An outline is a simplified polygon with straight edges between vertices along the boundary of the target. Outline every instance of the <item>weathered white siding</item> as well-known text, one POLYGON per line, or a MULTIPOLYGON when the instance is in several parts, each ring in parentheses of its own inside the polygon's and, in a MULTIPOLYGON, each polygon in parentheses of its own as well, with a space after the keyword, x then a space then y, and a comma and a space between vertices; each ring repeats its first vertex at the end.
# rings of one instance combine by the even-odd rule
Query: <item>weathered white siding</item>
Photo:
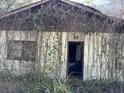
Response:
POLYGON ((123 80, 124 76, 123 77, 124 67, 123 69, 124 63, 124 34, 120 34, 98 33, 90 33, 70 32, 42 32, 28 31, 30 32, 22 31, 11 31, 7 32, 5 31, 1 31, 0 34, 0 65, 1 69, 5 68, 6 67, 12 73, 17 75, 37 71, 35 72, 45 71, 49 72, 50 75, 55 74, 57 74, 63 77, 66 77, 67 69, 68 48, 68 42, 72 41, 75 42, 84 42, 84 80, 91 79, 114 79, 123 80), (15 40, 32 41, 36 41, 37 43, 37 51, 38 51, 37 55, 37 60, 34 62, 29 61, 7 60, 7 46, 6 44, 7 40, 15 40), (79 37, 74 39, 74 36, 79 37))
POLYGON ((33 31, 32 32, 18 31, 8 31, 10 32, 5 31, 1 31, 0 34, 0 44, 1 50, 0 57, 2 65, 1 64, 2 68, 6 68, 9 72, 10 70, 10 73, 17 75, 28 73, 34 71, 35 66, 34 62, 26 61, 12 60, 8 60, 7 57, 7 41, 10 40, 15 40, 30 41, 37 41, 37 33, 33 31))
MULTIPOLYGON (((7 65, 3 63, 6 62, 6 31, 1 31, 0 34, 0 68, 3 69, 4 68, 4 64, 5 65, 7 65)), ((8 68, 9 67, 7 67, 7 68, 8 68)), ((5 67, 6 67, 6 66, 5 66, 5 67)))
POLYGON ((85 53, 84 58, 85 56, 84 62, 85 68, 84 73, 84 79, 110 79, 123 80, 123 75, 124 67, 123 69, 124 61, 124 57, 123 59, 124 53, 124 39, 122 38, 124 35, 124 34, 119 34, 99 33, 90 33, 92 34, 87 34, 85 38, 85 53))

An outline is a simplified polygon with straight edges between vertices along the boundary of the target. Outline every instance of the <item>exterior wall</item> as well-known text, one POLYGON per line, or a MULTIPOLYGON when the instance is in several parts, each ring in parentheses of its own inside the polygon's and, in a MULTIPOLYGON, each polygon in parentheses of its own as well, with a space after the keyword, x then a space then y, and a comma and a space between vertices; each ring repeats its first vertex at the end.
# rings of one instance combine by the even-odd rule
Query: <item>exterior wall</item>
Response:
POLYGON ((1 70, 0 68, 1 71, 4 67, 4 62, 6 62, 6 55, 5 57, 6 51, 6 31, 1 31, 0 34, 0 66, 1 70))
POLYGON ((39 32, 39 38, 38 42, 40 51, 39 50, 38 56, 39 54, 39 58, 38 58, 41 65, 41 71, 46 72, 48 72, 50 74, 61 74, 61 68, 62 62, 61 58, 62 52, 62 47, 61 49, 62 45, 62 42, 61 44, 62 40, 62 33, 58 32, 57 33, 55 32, 39 32))
POLYGON ((85 49, 84 53, 85 51, 84 55, 85 53, 84 61, 85 59, 84 63, 85 62, 84 64, 85 70, 84 69, 85 74, 84 79, 100 79, 100 77, 103 77, 101 75, 105 76, 103 75, 106 74, 106 67, 104 63, 104 59, 99 58, 100 55, 101 57, 101 52, 102 48, 101 50, 102 46, 102 42, 103 38, 102 39, 103 34, 88 34, 86 35, 85 44, 85 49), (104 73, 104 74, 100 71, 102 70, 104 73))
POLYGON ((70 33, 64 32, 40 32, 39 36, 40 38, 40 42, 42 43, 38 43, 41 45, 39 45, 41 48, 39 55, 42 55, 38 57, 40 57, 41 68, 42 66, 41 71, 43 71, 47 70, 47 72, 54 73, 56 73, 57 75, 57 73, 63 77, 66 77, 67 67, 67 59, 68 53, 67 55, 68 47, 68 42, 73 41, 73 42, 77 42, 81 41, 80 42, 84 41, 84 35, 83 33, 75 32, 77 33, 69 32, 70 33), (72 37, 77 36, 78 36, 78 39, 75 39, 72 37), (46 67, 50 67, 48 68, 46 70, 46 67))
POLYGON ((33 72, 34 70, 35 63, 30 61, 26 62, 28 61, 11 60, 8 60, 7 57, 7 41, 10 40, 16 40, 31 41, 36 41, 37 37, 37 36, 36 32, 27 32, 23 31, 25 32, 21 31, 8 31, 10 32, 5 31, 1 31, 0 34, 0 44, 1 50, 0 55, 1 59, 0 57, 1 61, 1 65, 0 65, 2 69, 4 68, 5 70, 5 68, 11 73, 15 75, 25 74, 26 73, 33 72))
POLYGON ((62 77, 66 77, 67 67, 67 60, 68 52, 67 54, 68 48, 68 42, 72 41, 75 42, 84 42, 84 80, 91 79, 114 79, 123 80, 124 76, 123 77, 124 67, 124 41, 123 36, 124 38, 124 34, 120 34, 114 33, 116 34, 102 33, 88 33, 88 34, 77 32, 61 32, 39 32, 31 31, 27 32, 19 31, 11 31, 7 32, 5 31, 1 31, 0 34, 0 49, 1 47, 0 56, 0 68, 3 69, 6 67, 10 72, 17 75, 24 74, 35 71, 39 73, 39 71, 43 72, 47 71, 51 77, 53 73, 54 74, 60 75, 62 77), (7 40, 16 40, 33 41, 37 41, 37 51, 38 51, 37 55, 37 60, 34 62, 28 61, 8 60, 6 59, 7 51, 7 40), (74 36, 78 37, 79 38, 74 38, 74 36))
MULTIPOLYGON (((67 69, 67 60, 68 52, 67 54, 68 48, 68 42, 72 41, 75 42, 85 42, 84 53, 84 80, 91 79, 114 79, 123 80, 123 72, 124 68, 120 67, 118 67, 120 63, 123 65, 123 55, 124 47, 123 49, 124 42, 123 38, 122 38, 124 34, 118 34, 100 33, 88 33, 90 34, 81 33, 75 32, 77 33, 72 32, 68 33, 67 32, 59 33, 56 35, 58 33, 52 32, 48 32, 43 34, 44 38, 41 39, 45 40, 44 43, 45 41, 44 48, 42 49, 42 53, 46 53, 47 54, 43 54, 42 58, 43 58, 42 61, 48 64, 55 64, 51 66, 53 66, 54 70, 49 70, 56 73, 56 71, 60 73, 62 77, 66 77, 67 69), (49 52, 52 51, 53 49, 55 53, 51 53, 49 56, 49 52), (78 36, 79 37, 78 39, 74 39, 74 36, 78 36), (118 54, 120 57, 122 58, 118 58, 118 54), (60 39, 55 39, 55 38, 59 38, 60 39), (57 70, 54 68, 58 68, 57 70), (59 42, 60 44, 60 45, 58 44, 59 42), (46 48, 46 47, 48 47, 50 48, 46 48), (47 57, 44 56, 48 55, 47 56, 47 57), (45 61, 43 61, 44 58, 45 61), (46 46, 45 45, 49 44, 46 46), (118 52, 117 54, 115 53, 118 52), (61 58, 59 59, 56 58, 61 58), (117 60, 117 65, 116 63, 117 60), (59 64, 60 62, 60 66, 59 64), (49 38, 46 38, 47 37, 49 38), (119 52, 120 51, 122 52, 119 52), (56 59, 53 59, 54 58, 56 59)), ((44 63, 42 63, 42 64, 44 68, 44 63)))
POLYGON ((124 57, 123 59, 124 53, 124 40, 123 38, 124 34, 120 34, 114 33, 116 34, 102 33, 93 33, 91 34, 87 34, 85 37, 85 61, 84 66, 85 64, 84 73, 84 78, 85 80, 90 79, 108 79, 119 80, 123 80, 124 76, 123 75, 124 67, 123 69, 124 61, 124 57))

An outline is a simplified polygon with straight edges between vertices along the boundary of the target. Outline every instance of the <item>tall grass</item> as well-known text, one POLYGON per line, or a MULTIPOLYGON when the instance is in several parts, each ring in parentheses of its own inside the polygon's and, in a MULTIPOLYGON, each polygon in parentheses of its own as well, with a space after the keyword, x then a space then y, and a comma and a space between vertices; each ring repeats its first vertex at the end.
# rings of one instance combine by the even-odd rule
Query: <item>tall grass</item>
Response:
POLYGON ((63 78, 56 76, 58 75, 55 75, 51 77, 46 73, 42 73, 42 74, 39 79, 40 80, 35 80, 32 85, 29 89, 29 92, 27 93, 72 93, 72 92, 69 85, 67 84, 66 80, 62 79, 63 78))

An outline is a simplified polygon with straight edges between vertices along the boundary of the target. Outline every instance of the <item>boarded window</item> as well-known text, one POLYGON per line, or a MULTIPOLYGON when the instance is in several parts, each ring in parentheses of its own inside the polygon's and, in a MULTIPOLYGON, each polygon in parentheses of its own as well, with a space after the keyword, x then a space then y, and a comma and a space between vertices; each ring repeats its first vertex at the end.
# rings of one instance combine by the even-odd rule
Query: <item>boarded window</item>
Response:
POLYGON ((36 41, 18 41, 14 40, 13 42, 13 40, 9 40, 8 43, 7 55, 7 59, 12 60, 20 60, 31 61, 35 61, 36 59, 36 41))

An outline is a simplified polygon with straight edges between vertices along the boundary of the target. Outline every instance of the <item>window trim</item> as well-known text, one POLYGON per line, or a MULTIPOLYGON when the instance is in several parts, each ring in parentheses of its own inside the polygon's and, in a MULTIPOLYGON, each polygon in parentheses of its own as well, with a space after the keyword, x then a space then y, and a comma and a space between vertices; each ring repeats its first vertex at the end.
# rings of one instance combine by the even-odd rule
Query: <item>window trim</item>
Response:
MULTIPOLYGON (((37 41, 31 41, 17 40, 8 40, 7 43, 7 58, 5 59, 9 60, 13 60, 26 61, 36 61, 37 55, 37 47, 36 49, 37 45, 37 41), (10 43, 11 43, 15 42, 13 43, 17 42, 21 42, 22 44, 22 49, 21 47, 22 54, 21 52, 21 57, 16 57, 12 58, 12 56, 8 53, 10 53, 12 52, 8 50, 11 49, 13 49, 12 46, 13 48, 13 44, 10 48, 10 43), (27 43, 32 42, 36 45, 33 47, 33 48, 35 52, 34 57, 26 59, 25 57, 24 59, 24 54, 23 56, 24 52, 25 49, 27 49, 23 47, 25 47, 26 44, 27 47, 26 43, 29 42, 27 43), (25 43, 25 45, 23 44, 25 43)), ((18 49, 17 48, 17 50, 18 50, 18 49)), ((13 51, 14 50, 12 50, 12 51, 13 51)))

